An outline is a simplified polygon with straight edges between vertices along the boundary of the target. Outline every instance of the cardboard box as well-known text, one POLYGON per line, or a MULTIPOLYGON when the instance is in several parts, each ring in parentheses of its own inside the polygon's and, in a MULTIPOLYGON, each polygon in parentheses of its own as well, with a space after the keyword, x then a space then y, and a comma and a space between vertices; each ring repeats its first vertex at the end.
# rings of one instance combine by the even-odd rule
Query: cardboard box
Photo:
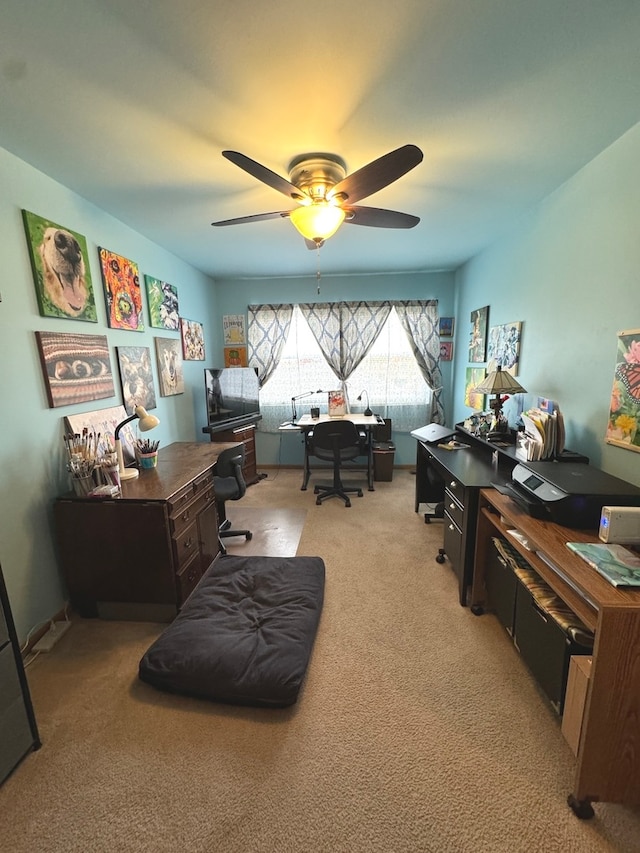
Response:
POLYGON ((588 687, 591 673, 592 657, 587 655, 573 655, 570 660, 564 708, 561 729, 564 736, 576 756, 578 753, 579 745, 588 687))

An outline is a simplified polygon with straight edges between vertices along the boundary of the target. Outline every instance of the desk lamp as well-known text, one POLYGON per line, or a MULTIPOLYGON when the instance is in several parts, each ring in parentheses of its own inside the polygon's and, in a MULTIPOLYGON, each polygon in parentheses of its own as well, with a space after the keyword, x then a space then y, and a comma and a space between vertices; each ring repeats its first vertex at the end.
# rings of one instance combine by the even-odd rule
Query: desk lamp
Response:
POLYGON ((120 433, 121 429, 127 424, 136 419, 139 419, 138 428, 142 431, 150 431, 161 423, 157 417, 148 413, 144 407, 140 406, 136 406, 133 414, 116 426, 114 434, 114 439, 118 463, 119 473, 121 480, 133 479, 139 476, 139 471, 135 468, 126 468, 124 463, 120 433))
POLYGON ((526 391, 510 373, 503 371, 501 365, 498 365, 495 371, 490 372, 480 384, 472 390, 477 393, 488 394, 496 394, 495 398, 489 402, 489 407, 493 410, 495 418, 496 425, 493 431, 498 432, 505 432, 506 423, 501 413, 502 405, 504 401, 501 395, 505 394, 526 393, 526 391))
POLYGON ((366 407, 363 413, 365 417, 366 416, 370 416, 373 414, 370 407, 369 398, 368 392, 364 389, 357 398, 358 402, 362 400, 362 396, 365 395, 366 397, 366 407))

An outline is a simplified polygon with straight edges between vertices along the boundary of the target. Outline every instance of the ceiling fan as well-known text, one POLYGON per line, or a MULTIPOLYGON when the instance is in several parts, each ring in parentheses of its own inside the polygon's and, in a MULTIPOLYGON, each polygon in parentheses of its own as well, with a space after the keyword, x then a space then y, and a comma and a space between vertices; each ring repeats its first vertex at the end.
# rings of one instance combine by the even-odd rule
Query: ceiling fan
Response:
POLYGON ((347 176, 345 163, 338 155, 323 153, 300 154, 289 163, 289 181, 242 153, 226 150, 222 152, 223 156, 254 177, 298 203, 298 207, 288 210, 253 215, 213 222, 213 227, 248 223, 287 217, 306 240, 308 248, 315 249, 336 232, 342 223, 381 228, 412 228, 420 222, 419 217, 391 210, 361 206, 356 203, 395 181, 419 164, 424 156, 418 146, 407 144, 388 153, 347 176))

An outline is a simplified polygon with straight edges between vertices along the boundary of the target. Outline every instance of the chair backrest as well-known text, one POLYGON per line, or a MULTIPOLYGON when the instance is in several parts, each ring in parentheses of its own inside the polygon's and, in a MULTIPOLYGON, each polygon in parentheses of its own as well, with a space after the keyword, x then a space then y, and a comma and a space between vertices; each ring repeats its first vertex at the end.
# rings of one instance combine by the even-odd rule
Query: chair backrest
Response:
POLYGON ((314 426, 312 438, 312 452, 322 458, 331 458, 334 448, 338 450, 338 454, 341 459, 350 459, 361 455, 360 435, 356 426, 349 420, 321 421, 314 426))
POLYGON ((214 479, 214 488, 216 478, 234 478, 238 485, 238 496, 231 499, 235 500, 240 499, 246 492, 246 482, 244 478, 242 470, 245 458, 245 448, 243 443, 237 447, 229 448, 224 450, 219 454, 216 465, 216 473, 214 479))

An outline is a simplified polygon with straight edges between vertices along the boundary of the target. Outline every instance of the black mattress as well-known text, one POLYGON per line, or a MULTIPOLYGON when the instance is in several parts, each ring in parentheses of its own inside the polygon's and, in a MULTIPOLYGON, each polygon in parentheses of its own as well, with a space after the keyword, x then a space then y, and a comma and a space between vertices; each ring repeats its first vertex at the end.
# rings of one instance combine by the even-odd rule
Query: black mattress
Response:
POLYGON ((323 604, 325 567, 320 557, 244 557, 227 555, 219 557, 205 574, 175 620, 148 649, 139 664, 139 676, 141 680, 163 690, 239 705, 282 707, 295 703, 309 662, 323 604))

